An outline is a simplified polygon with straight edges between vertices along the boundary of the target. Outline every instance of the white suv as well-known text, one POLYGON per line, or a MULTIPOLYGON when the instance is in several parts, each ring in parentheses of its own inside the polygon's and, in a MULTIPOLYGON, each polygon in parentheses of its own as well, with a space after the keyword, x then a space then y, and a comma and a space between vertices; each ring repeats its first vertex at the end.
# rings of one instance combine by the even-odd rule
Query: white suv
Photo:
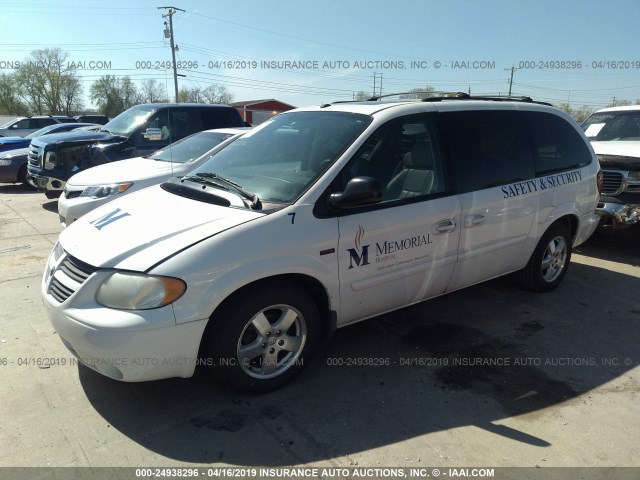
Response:
POLYGON ((215 375, 243 392, 265 392, 282 386, 301 370, 327 331, 512 272, 531 290, 548 291, 558 286, 567 271, 573 246, 583 243, 596 229, 599 167, 591 146, 577 124, 561 111, 529 101, 441 97, 426 101, 339 103, 293 110, 277 116, 244 135, 187 176, 137 192, 92 211, 63 231, 47 263, 41 290, 49 317, 65 345, 86 365, 111 378, 130 382, 192 375, 197 364, 207 364, 215 375))

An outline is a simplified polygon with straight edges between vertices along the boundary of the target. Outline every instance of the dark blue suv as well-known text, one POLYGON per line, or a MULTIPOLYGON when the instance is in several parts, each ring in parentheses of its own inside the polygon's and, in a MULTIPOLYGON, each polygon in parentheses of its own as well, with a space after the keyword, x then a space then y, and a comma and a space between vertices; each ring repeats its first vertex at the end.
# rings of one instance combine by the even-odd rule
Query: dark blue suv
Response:
POLYGON ((29 148, 28 171, 28 181, 46 194, 47 198, 58 198, 62 192, 67 179, 81 170, 109 162, 150 154, 182 138, 202 130, 229 127, 242 127, 244 123, 238 111, 233 107, 226 105, 194 104, 141 104, 133 107, 120 114, 97 131, 87 132, 70 132, 33 140, 29 148))

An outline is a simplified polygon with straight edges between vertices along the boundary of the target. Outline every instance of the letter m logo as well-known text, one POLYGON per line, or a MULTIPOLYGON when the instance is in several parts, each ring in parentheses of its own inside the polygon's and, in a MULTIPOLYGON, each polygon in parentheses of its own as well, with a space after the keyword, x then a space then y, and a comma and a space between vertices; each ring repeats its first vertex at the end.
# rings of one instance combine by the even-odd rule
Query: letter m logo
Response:
POLYGON ((350 264, 348 270, 353 268, 354 261, 357 267, 369 264, 368 255, 368 251, 369 245, 363 245, 362 248, 362 253, 358 254, 357 250, 354 248, 346 249, 349 253, 350 257, 350 264))
POLYGON ((90 222, 94 227, 100 230, 107 225, 112 223, 122 218, 131 215, 125 211, 119 215, 117 213, 121 212, 120 208, 116 208, 116 209, 101 217, 97 219, 90 222))

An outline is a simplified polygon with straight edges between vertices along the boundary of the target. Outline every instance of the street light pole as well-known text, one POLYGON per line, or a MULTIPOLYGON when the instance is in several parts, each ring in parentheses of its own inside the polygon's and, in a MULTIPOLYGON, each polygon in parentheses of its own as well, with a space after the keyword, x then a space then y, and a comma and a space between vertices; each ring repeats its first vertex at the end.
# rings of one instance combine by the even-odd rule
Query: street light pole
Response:
POLYGON ((170 6, 165 7, 158 7, 158 9, 168 9, 168 13, 165 15, 163 15, 163 18, 169 18, 170 43, 172 55, 172 61, 174 80, 175 98, 175 102, 179 104, 178 91, 178 87, 176 61, 175 55, 176 47, 174 41, 173 26, 172 21, 172 17, 178 10, 184 12, 185 10, 170 6))

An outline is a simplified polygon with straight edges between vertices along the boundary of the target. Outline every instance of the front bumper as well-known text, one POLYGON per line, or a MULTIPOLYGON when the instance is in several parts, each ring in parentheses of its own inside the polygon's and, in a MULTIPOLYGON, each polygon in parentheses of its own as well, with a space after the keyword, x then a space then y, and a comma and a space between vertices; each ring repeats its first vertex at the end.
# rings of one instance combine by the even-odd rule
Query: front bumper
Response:
POLYGON ((640 204, 628 204, 604 201, 602 201, 597 204, 596 212, 602 219, 603 226, 608 227, 621 227, 630 226, 640 222, 640 204))
POLYGON ((58 210, 60 223, 63 227, 67 227, 83 215, 114 199, 114 197, 109 197, 97 198, 76 196, 72 198, 68 198, 66 194, 62 194, 58 201, 58 210))
POLYGON ((99 270, 94 272, 79 286, 58 267, 62 262, 53 261, 53 252, 41 281, 41 292, 46 312, 54 328, 69 351, 79 362, 112 379, 128 382, 135 382, 178 377, 186 378, 193 375, 198 358, 199 345, 208 319, 180 324, 176 324, 173 307, 169 305, 156 309, 141 311, 126 311, 107 308, 95 303, 95 292, 108 272, 99 270), (50 285, 54 277, 59 282, 63 282, 74 290, 65 300, 60 301, 50 294, 50 285))
POLYGON ((29 173, 27 176, 27 181, 33 186, 39 190, 47 192, 62 192, 65 186, 66 181, 55 178, 42 176, 29 173))

